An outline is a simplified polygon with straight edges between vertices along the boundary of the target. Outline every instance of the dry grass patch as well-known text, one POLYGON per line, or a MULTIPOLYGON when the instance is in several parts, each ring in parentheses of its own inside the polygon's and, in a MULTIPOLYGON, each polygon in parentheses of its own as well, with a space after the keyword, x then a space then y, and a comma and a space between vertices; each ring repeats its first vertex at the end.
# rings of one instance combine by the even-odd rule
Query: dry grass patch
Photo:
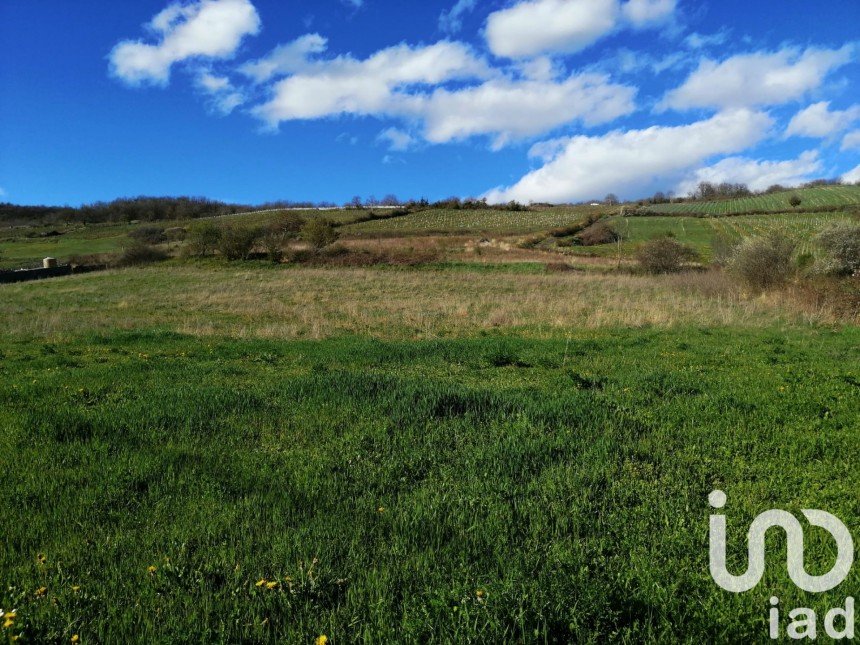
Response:
POLYGON ((387 270, 348 268, 245 268, 196 266, 155 266, 142 269, 126 270, 3 287, 4 306, 0 312, 0 330, 11 335, 54 337, 95 331, 162 328, 199 335, 272 338, 321 338, 352 334, 391 338, 425 338, 470 335, 490 329, 516 329, 531 336, 552 336, 571 328, 709 326, 737 325, 759 327, 782 323, 832 322, 827 312, 793 311, 779 298, 744 299, 713 274, 663 277, 574 273, 550 274, 432 270, 387 270))

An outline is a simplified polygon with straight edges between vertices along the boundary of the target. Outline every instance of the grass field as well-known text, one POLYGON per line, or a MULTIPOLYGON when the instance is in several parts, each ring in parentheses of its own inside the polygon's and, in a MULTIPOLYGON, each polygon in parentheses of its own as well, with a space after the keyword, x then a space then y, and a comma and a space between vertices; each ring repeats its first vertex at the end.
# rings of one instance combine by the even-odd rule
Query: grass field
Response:
MULTIPOLYGON (((48 281, 4 286, 0 326, 10 336, 64 340, 84 330, 103 332, 118 329, 156 328, 198 336, 319 339, 347 334, 400 339, 468 336, 503 329, 528 336, 547 337, 569 328, 593 329, 620 326, 665 328, 695 324, 711 326, 771 326, 776 321, 795 324, 810 320, 809 314, 792 311, 770 298, 742 299, 722 281, 708 276, 650 277, 580 273, 542 275, 522 271, 518 264, 489 271, 456 266, 419 270, 277 268, 261 264, 238 268, 224 265, 164 266, 107 272, 48 281)), ((824 313, 811 319, 822 323, 831 322, 824 313)))
MULTIPOLYGON (((764 585, 743 597, 722 592, 708 578, 706 494, 718 486, 730 491, 732 556, 742 560, 744 527, 764 508, 826 508, 854 526, 860 517, 857 426, 860 336, 857 329, 754 331, 688 328, 666 331, 608 330, 535 341, 503 335, 459 340, 390 342, 349 337, 320 342, 205 339, 162 332, 80 334, 72 343, 2 341, 1 516, 6 547, 0 553, 0 606, 17 608, 16 630, 32 642, 67 642, 73 633, 87 642, 310 642, 323 633, 333 642, 622 641, 738 642, 764 639, 768 597, 777 591, 785 606, 835 607, 860 582, 856 570, 838 591, 811 598, 792 590, 783 566, 770 568, 764 585)), ((828 568, 830 545, 814 540, 807 548, 807 567, 828 568)))
POLYGON ((65 261, 71 256, 96 254, 117 252, 129 242, 128 233, 137 226, 129 224, 116 224, 114 225, 64 225, 33 228, 21 228, 0 230, 0 267, 10 267, 15 268, 40 262, 42 258, 50 256, 65 261), (28 237, 27 233, 42 234, 53 231, 63 234, 49 237, 28 237))
MULTIPOLYGON (((729 218, 707 218, 676 216, 614 217, 608 220, 622 236, 621 253, 626 256, 632 254, 638 245, 647 240, 670 234, 679 241, 694 247, 706 261, 711 258, 714 238, 720 236, 729 239, 738 239, 765 234, 769 232, 781 232, 797 241, 799 253, 815 253, 814 237, 817 233, 838 222, 854 221, 855 217, 845 213, 778 213, 766 215, 737 216, 729 218)), ((601 246, 569 249, 571 253, 611 256, 618 251, 615 244, 601 246)))
MULTIPOLYGON (((793 298, 792 287, 751 297, 716 270, 660 277, 613 272, 613 262, 580 259, 578 270, 547 272, 560 256, 540 249, 466 251, 462 227, 438 238, 383 229, 344 241, 349 247, 407 253, 451 243, 437 259, 419 266, 325 267, 183 258, 148 266, 0 286, 0 611, 0 640, 40 643, 270 643, 411 643, 757 642, 766 640, 769 597, 778 595, 783 608, 812 607, 822 616, 858 590, 860 567, 832 592, 812 596, 799 591, 786 575, 784 536, 768 537, 769 563, 763 582, 752 592, 732 595, 716 586, 708 570, 708 492, 719 487, 729 494, 729 562, 734 573, 746 563, 746 531, 754 517, 768 509, 824 508, 855 530, 860 520, 860 327, 822 305, 793 298)), ((631 244, 667 232, 706 251, 714 233, 747 236, 777 227, 805 239, 843 214, 722 218, 638 217, 614 220, 631 244)), ((458 213, 470 236, 515 234, 516 226, 550 228, 582 217, 559 209, 534 213, 458 213)), ((811 574, 829 570, 836 551, 824 533, 808 529, 804 564, 811 574)), ((116 244, 129 230, 110 226, 70 231, 62 244, 116 244)), ((442 214, 429 212, 367 224, 384 225, 442 214)), ((46 242, 23 237, 4 249, 46 242)))
POLYGON ((860 186, 852 185, 834 185, 795 190, 737 199, 706 202, 663 204, 649 206, 645 209, 654 213, 677 214, 692 213, 706 215, 726 215, 761 211, 788 212, 794 210, 789 201, 795 194, 803 200, 799 207, 805 210, 828 207, 855 206, 860 205, 860 186))

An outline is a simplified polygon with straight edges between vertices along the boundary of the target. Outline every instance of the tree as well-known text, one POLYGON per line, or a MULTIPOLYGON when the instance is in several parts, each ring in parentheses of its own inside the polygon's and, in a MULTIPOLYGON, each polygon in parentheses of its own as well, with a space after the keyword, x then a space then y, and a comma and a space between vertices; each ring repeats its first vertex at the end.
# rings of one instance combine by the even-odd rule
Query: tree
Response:
POLYGON ((400 206, 400 201, 395 194, 392 194, 387 195, 381 200, 380 205, 385 206, 400 206))
POLYGON ((231 225, 222 229, 218 247, 220 254, 229 260, 244 260, 248 259, 259 236, 259 230, 251 227, 238 225, 231 225))
POLYGON ((313 218, 305 223, 301 230, 301 237, 306 241, 317 251, 319 251, 333 243, 338 239, 339 235, 332 222, 324 218, 313 218))
POLYGON ((615 194, 611 193, 606 196, 604 201, 606 205, 612 206, 619 205, 619 200, 615 194))
POLYGON ((298 236, 305 221, 302 217, 295 213, 285 213, 265 227, 260 240, 262 245, 270 259, 274 262, 280 262, 283 256, 283 250, 289 240, 294 239, 298 236))
POLYGON ((187 239, 187 248, 191 254, 199 257, 203 257, 215 251, 221 239, 221 230, 212 221, 199 222, 190 227, 187 239))

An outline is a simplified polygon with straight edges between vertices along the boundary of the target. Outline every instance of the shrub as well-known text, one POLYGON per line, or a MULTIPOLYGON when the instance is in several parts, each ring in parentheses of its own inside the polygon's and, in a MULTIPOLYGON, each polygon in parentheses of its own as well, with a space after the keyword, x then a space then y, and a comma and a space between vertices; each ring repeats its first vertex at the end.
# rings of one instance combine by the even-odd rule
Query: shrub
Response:
POLYGON ((164 235, 168 241, 177 242, 185 240, 187 235, 187 230, 183 227, 172 227, 164 230, 164 235))
POLYGON ((267 231, 277 232, 289 236, 297 236, 306 222, 305 218, 298 214, 293 212, 290 212, 282 214, 276 219, 269 224, 266 228, 267 231))
POLYGON ((549 262, 545 264, 545 269, 546 273, 563 273, 572 272, 576 270, 573 266, 565 262, 549 262))
POLYGON ((613 243, 618 241, 620 237, 616 230, 611 226, 604 222, 599 222, 592 225, 577 235, 577 238, 582 246, 593 246, 613 243))
POLYGON ((162 250, 147 244, 139 240, 134 240, 122 253, 117 260, 117 266, 124 267, 142 265, 166 260, 170 256, 162 250))
POLYGON ((748 286, 757 290, 762 290, 781 285, 788 281, 794 271, 792 259, 796 246, 793 241, 779 233, 772 233, 765 236, 745 239, 740 244, 732 260, 730 267, 733 273, 748 286))
POLYGON ((132 239, 137 240, 150 245, 160 244, 168 240, 164 228, 159 226, 143 226, 130 232, 129 235, 132 239))
POLYGON ((739 237, 733 237, 722 234, 718 234, 713 237, 711 242, 711 246, 713 253, 713 263, 722 267, 728 266, 731 262, 736 252, 741 241, 739 237))
POLYGON ((835 225, 819 234, 817 238, 818 245, 825 251, 827 257, 822 262, 822 268, 823 272, 841 275, 849 275, 860 271, 860 225, 846 222, 835 225))
POLYGON ((214 252, 217 248, 221 239, 222 231, 212 221, 198 222, 189 229, 187 237, 187 249, 190 254, 195 256, 202 257, 214 252))
POLYGON ((652 240, 642 245, 637 252, 637 259, 641 267, 648 272, 654 274, 679 272, 686 262, 692 261, 698 258, 697 252, 692 248, 667 237, 652 240))
POLYGON ((301 237, 311 245, 314 249, 318 251, 332 244, 338 239, 339 235, 332 222, 324 218, 314 218, 305 223, 301 230, 301 237))
POLYGON ((797 195, 792 195, 789 200, 789 204, 793 207, 799 207, 802 203, 802 199, 797 195))
POLYGON ((250 227, 238 225, 232 225, 222 228, 218 248, 221 255, 229 260, 246 260, 250 255, 259 236, 259 230, 250 227))
POLYGON ((271 260, 276 263, 282 261, 284 254, 284 249, 289 240, 296 238, 305 222, 304 218, 295 213, 286 213, 265 227, 261 233, 260 242, 269 258, 271 260))

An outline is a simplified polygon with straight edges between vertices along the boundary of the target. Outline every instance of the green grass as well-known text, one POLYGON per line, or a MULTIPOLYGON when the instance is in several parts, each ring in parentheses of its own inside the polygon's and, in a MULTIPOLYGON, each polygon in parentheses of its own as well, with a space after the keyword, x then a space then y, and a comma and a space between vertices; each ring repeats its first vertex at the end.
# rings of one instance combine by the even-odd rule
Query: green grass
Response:
MULTIPOLYGON (((73 633, 86 642, 309 642, 322 633, 336 642, 646 642, 745 642, 766 640, 767 598, 776 593, 784 610, 803 605, 822 611, 840 603, 860 582, 857 566, 842 587, 820 596, 801 595, 786 577, 782 541, 772 540, 768 574, 756 590, 739 596, 720 591, 707 574, 708 494, 716 486, 728 491, 731 558, 735 570, 745 562, 745 531, 754 516, 769 508, 829 510, 855 529, 859 520, 860 330, 699 330, 693 327, 671 331, 614 329, 533 341, 504 336, 424 342, 389 342, 351 338, 300 342, 200 339, 159 332, 108 333, 59 344, 8 337, 0 343, 0 518, 4 533, 0 559, 0 608, 19 610, 13 630, 32 642, 68 642, 73 633), (256 586, 260 579, 279 583, 274 590, 256 586)), ((806 569, 816 572, 830 568, 833 545, 810 532, 806 569)))
POLYGON ((860 205, 860 186, 853 185, 827 186, 795 190, 737 199, 705 202, 648 205, 647 210, 655 213, 676 214, 684 214, 691 213, 707 215, 726 215, 762 211, 789 212, 795 209, 788 202, 795 194, 803 200, 799 208, 806 210, 829 207, 854 206, 860 205))
MULTIPOLYGON (((834 223, 853 220, 851 215, 838 213, 778 213, 762 215, 737 216, 729 218, 707 218, 676 216, 614 217, 608 221, 621 233, 623 240, 621 247, 623 256, 632 254, 638 245, 653 238, 671 234, 679 241, 695 247, 704 259, 710 259, 712 252, 711 246, 716 236, 736 239, 760 235, 773 231, 779 231, 797 240, 799 253, 815 253, 814 236, 834 223)), ((572 248, 570 252, 577 254, 612 256, 618 251, 615 243, 596 247, 572 248)))
POLYGON ((581 220, 583 216, 595 212, 604 212, 608 209, 588 207, 560 207, 529 211, 515 212, 491 210, 449 210, 435 209, 417 212, 403 217, 359 223, 347 226, 342 230, 349 234, 389 234, 393 235, 439 233, 484 233, 500 235, 507 234, 519 234, 542 231, 571 224, 581 220))
POLYGON ((65 262, 74 255, 86 255, 119 252, 128 242, 128 234, 137 225, 125 224, 102 224, 98 225, 60 225, 43 227, 21 228, 0 231, 0 267, 17 267, 40 262, 42 258, 50 256, 65 262), (51 231, 61 232, 60 236, 46 237, 27 237, 32 233, 44 233, 51 231))
MULTIPOLYGON (((45 257, 52 256, 64 263, 74 256, 119 253, 129 242, 128 234, 135 229, 146 226, 156 226, 165 228, 193 226, 196 220, 171 220, 151 222, 91 224, 65 224, 0 230, 0 268, 14 268, 38 263, 45 257), (61 232, 60 236, 46 237, 28 237, 29 234, 49 232, 61 232)), ((248 226, 264 226, 282 215, 283 211, 230 215, 210 219, 220 224, 237 223, 248 226)), ((294 211, 303 218, 324 217, 342 224, 351 222, 366 215, 367 210, 352 210, 320 211, 294 211)))

